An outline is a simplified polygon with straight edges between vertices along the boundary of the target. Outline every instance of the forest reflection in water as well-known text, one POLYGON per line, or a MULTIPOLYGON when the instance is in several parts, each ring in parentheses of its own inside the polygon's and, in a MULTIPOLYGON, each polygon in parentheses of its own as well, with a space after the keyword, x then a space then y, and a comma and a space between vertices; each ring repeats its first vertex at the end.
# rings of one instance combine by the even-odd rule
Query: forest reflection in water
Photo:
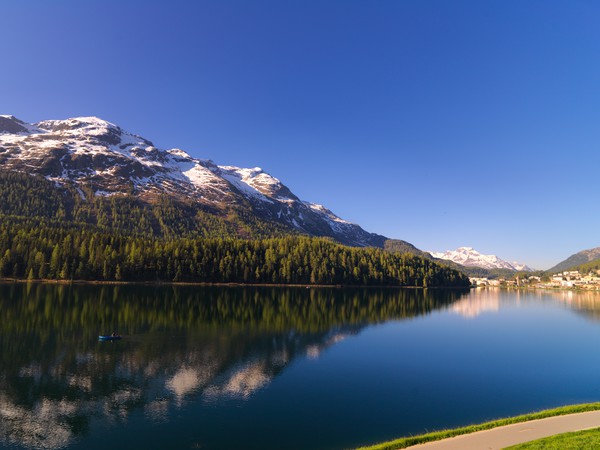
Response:
POLYGON ((264 388, 297 357, 315 358, 326 348, 370 324, 415 317, 452 304, 465 295, 464 291, 379 289, 333 289, 166 286, 20 284, 0 284, 0 312, 2 331, 0 338, 0 445, 30 448, 60 448, 73 444, 78 437, 90 435, 93 421, 111 424, 125 421, 133 411, 142 411, 148 422, 169 421, 171 413, 189 402, 219 402, 231 399, 246 400, 258 389, 264 388), (126 336, 122 342, 97 343, 97 336, 115 330, 126 336))

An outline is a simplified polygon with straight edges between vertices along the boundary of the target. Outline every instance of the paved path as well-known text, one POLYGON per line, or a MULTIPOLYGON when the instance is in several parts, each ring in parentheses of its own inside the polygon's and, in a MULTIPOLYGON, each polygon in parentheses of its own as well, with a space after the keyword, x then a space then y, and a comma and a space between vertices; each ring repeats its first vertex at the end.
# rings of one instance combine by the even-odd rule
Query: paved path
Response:
POLYGON ((432 442, 409 447, 410 450, 496 450, 513 445, 562 433, 600 427, 600 411, 586 412, 553 417, 515 424, 432 442))

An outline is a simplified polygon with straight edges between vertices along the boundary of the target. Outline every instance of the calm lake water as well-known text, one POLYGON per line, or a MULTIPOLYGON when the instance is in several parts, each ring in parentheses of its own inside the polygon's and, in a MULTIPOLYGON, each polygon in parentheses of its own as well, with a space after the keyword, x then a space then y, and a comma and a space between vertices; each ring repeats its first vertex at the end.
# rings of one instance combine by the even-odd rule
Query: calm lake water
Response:
POLYGON ((567 292, 453 291, 269 288, 153 287, 141 286, 64 286, 37 284, 0 284, 0 448, 92 449, 125 448, 237 449, 341 449, 430 430, 453 427, 560 405, 600 400, 600 295, 567 292), (98 342, 97 335, 118 331, 126 337, 120 342, 98 342))

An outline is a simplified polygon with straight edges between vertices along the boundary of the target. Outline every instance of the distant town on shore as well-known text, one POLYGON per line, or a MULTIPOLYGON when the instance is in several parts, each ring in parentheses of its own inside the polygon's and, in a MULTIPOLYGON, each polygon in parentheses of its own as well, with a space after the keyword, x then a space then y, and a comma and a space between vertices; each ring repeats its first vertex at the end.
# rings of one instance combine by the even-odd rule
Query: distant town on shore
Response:
POLYGON ((512 279, 501 278, 493 279, 473 277, 470 278, 472 285, 479 287, 493 286, 494 287, 525 287, 551 289, 568 288, 573 288, 591 290, 600 290, 600 270, 596 270, 585 274, 580 273, 578 269, 570 271, 565 271, 555 274, 547 276, 541 276, 533 275, 521 277, 517 276, 512 279))

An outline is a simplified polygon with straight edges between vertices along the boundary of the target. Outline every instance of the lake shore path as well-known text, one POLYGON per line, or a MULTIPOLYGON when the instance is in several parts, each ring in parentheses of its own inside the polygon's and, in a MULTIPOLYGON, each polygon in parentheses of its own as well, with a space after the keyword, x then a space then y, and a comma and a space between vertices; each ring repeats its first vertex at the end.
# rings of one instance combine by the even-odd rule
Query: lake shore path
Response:
POLYGON ((458 436, 408 447, 406 448, 414 450, 499 450, 510 446, 559 434, 600 427, 600 411, 591 411, 587 412, 557 416, 514 424, 458 436))

